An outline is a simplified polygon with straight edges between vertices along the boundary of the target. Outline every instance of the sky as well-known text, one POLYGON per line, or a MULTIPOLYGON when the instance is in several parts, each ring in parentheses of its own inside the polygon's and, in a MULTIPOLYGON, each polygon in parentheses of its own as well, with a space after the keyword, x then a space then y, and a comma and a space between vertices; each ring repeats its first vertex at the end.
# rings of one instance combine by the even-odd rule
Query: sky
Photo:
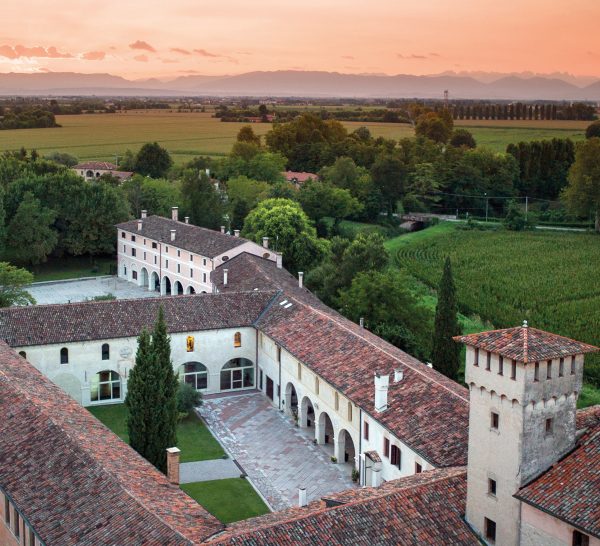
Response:
POLYGON ((155 77, 166 79, 192 74, 215 75, 236 74, 258 70, 321 70, 348 73, 427 74, 470 71, 562 73, 600 77, 600 0, 416 0, 222 0, 208 2, 204 0, 3 0, 0 22, 0 72, 58 72, 109 73, 132 79, 155 77))

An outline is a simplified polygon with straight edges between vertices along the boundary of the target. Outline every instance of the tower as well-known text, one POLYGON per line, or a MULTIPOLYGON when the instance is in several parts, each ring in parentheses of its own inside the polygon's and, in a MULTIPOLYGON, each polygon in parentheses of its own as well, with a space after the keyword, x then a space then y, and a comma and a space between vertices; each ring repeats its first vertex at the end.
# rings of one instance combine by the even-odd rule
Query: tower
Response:
POLYGON ((512 328, 463 336, 454 339, 467 344, 465 377, 470 393, 466 520, 487 543, 511 546, 519 544, 520 528, 520 502, 512 496, 524 485, 538 476, 576 445, 576 403, 582 384, 584 354, 599 350, 592 346, 529 327, 525 321, 522 327, 512 328))

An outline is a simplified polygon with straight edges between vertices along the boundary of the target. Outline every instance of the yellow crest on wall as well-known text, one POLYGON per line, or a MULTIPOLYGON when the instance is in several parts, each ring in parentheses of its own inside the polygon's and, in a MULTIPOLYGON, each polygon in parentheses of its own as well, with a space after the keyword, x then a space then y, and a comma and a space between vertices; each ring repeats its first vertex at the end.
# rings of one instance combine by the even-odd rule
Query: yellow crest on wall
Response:
POLYGON ((186 342, 187 352, 193 352, 194 350, 194 337, 192 336, 187 336, 186 342))

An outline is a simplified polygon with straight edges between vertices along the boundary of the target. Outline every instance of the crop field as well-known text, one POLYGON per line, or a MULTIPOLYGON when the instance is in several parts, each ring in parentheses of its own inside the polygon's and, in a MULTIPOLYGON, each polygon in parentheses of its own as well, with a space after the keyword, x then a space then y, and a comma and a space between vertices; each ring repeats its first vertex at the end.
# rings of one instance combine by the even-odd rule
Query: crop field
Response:
MULTIPOLYGON (((550 232, 464 231, 453 225, 442 224, 434 227, 431 236, 425 236, 428 230, 404 244, 399 243, 404 236, 388 241, 387 246, 391 252, 395 264, 431 287, 435 287, 439 281, 445 256, 451 257, 461 311, 466 314, 475 314, 499 328, 520 325, 526 318, 530 325, 596 345, 600 345, 600 238, 595 234, 550 232)), ((600 377, 600 359, 597 354, 587 358, 589 371, 593 366, 600 377)))
MULTIPOLYGON (((57 122, 63 127, 47 129, 0 130, 0 151, 18 149, 23 146, 28 149, 34 148, 43 155, 56 151, 67 152, 82 160, 99 160, 114 161, 116 156, 122 156, 128 148, 135 152, 147 141, 157 141, 169 150, 176 164, 181 164, 198 155, 219 156, 228 154, 243 123, 223 122, 207 113, 181 113, 173 111, 148 110, 114 114, 92 114, 65 116, 57 116, 57 122)), ((457 125, 463 126, 472 131, 479 145, 489 147, 497 151, 504 151, 508 143, 523 140, 569 137, 578 140, 582 139, 586 122, 532 121, 489 121, 458 121, 457 125)), ((361 126, 367 126, 373 135, 396 139, 414 136, 414 130, 408 124, 345 122, 347 129, 352 131, 361 126)), ((270 130, 271 124, 253 124, 256 134, 263 135, 270 130)))

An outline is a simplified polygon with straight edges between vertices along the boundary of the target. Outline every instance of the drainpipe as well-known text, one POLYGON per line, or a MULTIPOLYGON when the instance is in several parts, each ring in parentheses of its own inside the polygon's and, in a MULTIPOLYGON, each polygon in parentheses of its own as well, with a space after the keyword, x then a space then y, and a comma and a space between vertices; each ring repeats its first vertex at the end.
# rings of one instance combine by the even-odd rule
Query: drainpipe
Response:
POLYGON ((278 366, 279 370, 278 375, 279 373, 279 377, 278 381, 279 383, 278 390, 279 394, 278 399, 278 409, 281 410, 281 396, 282 392, 281 385, 281 348, 279 354, 280 356, 278 366))
POLYGON ((363 485, 364 470, 363 468, 362 445, 362 436, 363 432, 362 427, 363 427, 362 418, 362 408, 359 408, 359 451, 358 455, 359 461, 359 485, 363 485))
POLYGON ((159 242, 159 294, 162 295, 162 247, 162 243, 159 242))

